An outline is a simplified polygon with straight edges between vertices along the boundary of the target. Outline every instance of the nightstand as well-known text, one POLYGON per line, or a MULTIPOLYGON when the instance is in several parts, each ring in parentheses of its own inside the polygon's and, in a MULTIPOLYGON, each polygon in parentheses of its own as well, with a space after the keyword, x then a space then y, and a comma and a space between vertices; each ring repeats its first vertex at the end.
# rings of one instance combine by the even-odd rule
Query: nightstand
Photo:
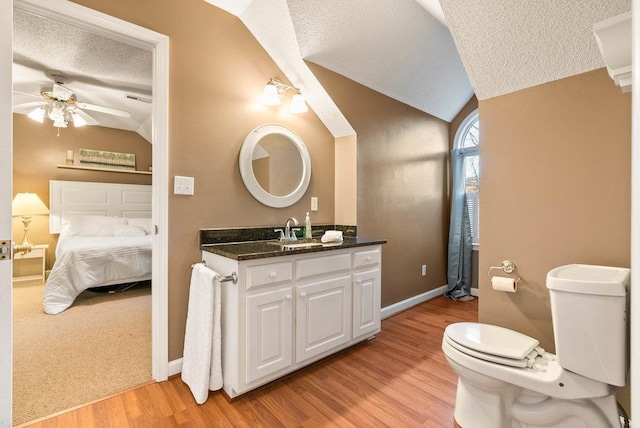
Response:
POLYGON ((19 252, 16 252, 13 259, 13 284, 28 285, 44 284, 45 280, 45 270, 46 252, 49 247, 49 244, 40 244, 32 247, 30 252, 24 254, 19 252))

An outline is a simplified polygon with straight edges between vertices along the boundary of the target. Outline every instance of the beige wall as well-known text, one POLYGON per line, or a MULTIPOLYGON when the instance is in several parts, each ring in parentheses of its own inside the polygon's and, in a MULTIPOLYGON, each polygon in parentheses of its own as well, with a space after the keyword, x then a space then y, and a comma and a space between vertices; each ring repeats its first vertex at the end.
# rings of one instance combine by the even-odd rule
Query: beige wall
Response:
POLYGON ((312 71, 357 133, 357 214, 358 236, 388 239, 383 248, 382 292, 382 306, 386 306, 446 284, 446 244, 448 232, 448 206, 446 190, 450 124, 392 99, 314 64, 309 64, 312 71), (427 276, 421 277, 422 264, 427 264, 427 276))
POLYGON ((272 77, 288 80, 239 19, 201 0, 129 1, 77 0, 81 4, 169 36, 170 40, 169 137, 169 174, 195 177, 195 196, 169 196, 169 360, 182 357, 190 271, 190 265, 201 258, 198 242, 198 230, 211 227, 280 226, 291 216, 303 221, 305 212, 310 210, 310 196, 319 197, 319 211, 312 213, 313 224, 332 224, 334 219, 334 139, 312 111, 299 115, 291 115, 270 107, 261 106, 257 102, 268 79, 272 77), (292 129, 304 140, 312 158, 312 175, 309 189, 301 201, 289 208, 275 209, 263 205, 252 197, 243 185, 238 168, 238 154, 245 137, 252 129, 267 123, 280 123, 292 129))
POLYGON ((572 263, 581 263, 630 267, 630 209, 631 95, 622 93, 608 76, 604 68, 480 102, 479 109, 481 128, 481 194, 480 207, 482 238, 480 257, 480 273, 508 258, 517 265, 517 273, 521 278, 517 294, 494 292, 486 275, 480 275, 479 321, 505 326, 539 339, 543 347, 553 350, 554 344, 548 291, 545 286, 546 272, 555 267, 572 263))
MULTIPOLYGON (((13 195, 22 192, 36 193, 49 208, 49 180, 81 181, 144 184, 151 184, 151 175, 62 169, 56 168, 58 164, 65 165, 66 150, 73 150, 75 154, 75 165, 79 163, 78 150, 82 148, 136 154, 136 166, 138 170, 147 170, 151 164, 152 152, 152 145, 136 133, 97 126, 87 126, 76 129, 72 126, 60 130, 60 137, 49 119, 40 124, 21 114, 13 114, 13 195)), ((49 216, 35 216, 32 220, 29 230, 29 238, 33 243, 50 245, 47 255, 47 269, 53 265, 57 235, 49 234, 49 216)), ((23 225, 19 218, 14 218, 13 223, 13 234, 15 242, 21 242, 23 235, 23 225)))
POLYGON ((335 223, 341 225, 357 225, 357 135, 336 138, 335 145, 335 188, 334 193, 336 201, 340 201, 335 205, 335 223))

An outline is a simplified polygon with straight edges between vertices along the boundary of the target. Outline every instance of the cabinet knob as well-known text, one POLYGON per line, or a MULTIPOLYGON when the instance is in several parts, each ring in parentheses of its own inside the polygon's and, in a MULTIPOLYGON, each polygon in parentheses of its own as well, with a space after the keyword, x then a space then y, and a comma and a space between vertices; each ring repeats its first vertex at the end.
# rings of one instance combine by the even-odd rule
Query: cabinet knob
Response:
POLYGON ((300 293, 300 298, 304 298, 302 299, 306 298, 306 294, 307 293, 304 292, 300 293))
POLYGON ((370 262, 371 260, 372 262, 372 257, 370 256, 366 258, 366 261, 370 262))
POLYGON ((277 275, 277 273, 275 272, 271 272, 270 275, 271 279, 275 279, 277 275))
POLYGON ((285 299, 289 301, 292 300, 292 295, 286 295, 285 299))
POLYGON ((362 279, 357 279, 356 282, 357 283, 359 284, 362 283, 362 279))

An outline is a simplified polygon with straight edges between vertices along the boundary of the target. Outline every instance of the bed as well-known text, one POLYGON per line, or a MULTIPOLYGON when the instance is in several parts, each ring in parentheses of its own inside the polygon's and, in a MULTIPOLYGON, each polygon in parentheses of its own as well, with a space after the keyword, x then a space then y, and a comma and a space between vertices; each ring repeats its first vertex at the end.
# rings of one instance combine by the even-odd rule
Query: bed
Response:
POLYGON ((150 280, 152 273, 152 250, 151 191, 150 186, 120 184, 50 181, 50 228, 52 233, 60 233, 55 253, 56 260, 46 282, 43 299, 44 311, 49 314, 57 314, 69 308, 80 293, 87 289, 150 280))

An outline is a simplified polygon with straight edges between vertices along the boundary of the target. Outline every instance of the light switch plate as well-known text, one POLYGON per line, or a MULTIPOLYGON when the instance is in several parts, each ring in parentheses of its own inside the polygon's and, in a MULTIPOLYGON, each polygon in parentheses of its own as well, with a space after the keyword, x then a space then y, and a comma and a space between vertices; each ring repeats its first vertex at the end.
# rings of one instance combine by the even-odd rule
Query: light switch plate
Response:
POLYGON ((174 176, 174 194, 181 195, 194 195, 194 177, 174 176))
POLYGON ((311 211, 318 211, 318 197, 311 197, 311 211))

